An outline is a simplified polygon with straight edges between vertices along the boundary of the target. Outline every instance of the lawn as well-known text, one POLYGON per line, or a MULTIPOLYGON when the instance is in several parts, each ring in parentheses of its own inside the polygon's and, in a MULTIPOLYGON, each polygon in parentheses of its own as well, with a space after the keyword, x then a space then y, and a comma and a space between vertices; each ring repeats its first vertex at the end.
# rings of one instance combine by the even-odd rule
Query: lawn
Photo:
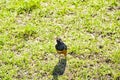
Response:
POLYGON ((120 0, 0 0, 0 80, 57 80, 120 80, 120 0), (68 52, 67 59, 64 59, 64 57, 59 58, 60 55, 57 54, 55 48, 56 41, 55 40, 56 37, 61 37, 68 47, 68 52))

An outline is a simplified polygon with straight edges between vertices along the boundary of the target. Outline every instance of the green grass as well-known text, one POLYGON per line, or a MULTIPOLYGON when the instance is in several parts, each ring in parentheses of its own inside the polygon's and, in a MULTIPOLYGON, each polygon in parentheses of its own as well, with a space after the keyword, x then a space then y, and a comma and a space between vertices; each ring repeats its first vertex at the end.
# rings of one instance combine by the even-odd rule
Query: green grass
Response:
POLYGON ((0 3, 0 80, 32 80, 30 79, 39 80, 52 80, 52 78, 60 80, 120 80, 120 0, 1 0, 0 3), (63 41, 67 44, 68 48, 68 52, 66 66, 64 66, 65 69, 64 74, 54 75, 53 74, 58 66, 59 62, 59 59, 56 53, 54 46, 56 44, 55 39, 58 36, 62 38, 63 41))

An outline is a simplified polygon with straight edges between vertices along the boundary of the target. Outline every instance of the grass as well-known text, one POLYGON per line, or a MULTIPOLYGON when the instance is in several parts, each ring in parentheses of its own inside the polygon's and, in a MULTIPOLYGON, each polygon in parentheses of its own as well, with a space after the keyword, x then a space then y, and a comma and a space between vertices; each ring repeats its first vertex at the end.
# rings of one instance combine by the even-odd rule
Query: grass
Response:
POLYGON ((120 78, 120 20, 120 0, 1 0, 0 3, 0 80, 27 80, 31 79, 38 80, 68 80, 119 80, 120 78), (59 60, 58 56, 54 47, 55 43, 56 45, 55 38, 59 36, 61 37, 68 47, 67 62, 63 59, 59 60))

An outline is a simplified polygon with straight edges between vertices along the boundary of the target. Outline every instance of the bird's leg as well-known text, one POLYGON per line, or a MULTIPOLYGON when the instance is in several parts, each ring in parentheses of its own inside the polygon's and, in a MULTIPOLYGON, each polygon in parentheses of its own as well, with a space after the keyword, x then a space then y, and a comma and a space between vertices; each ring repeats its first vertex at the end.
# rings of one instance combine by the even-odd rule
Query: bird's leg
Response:
POLYGON ((61 55, 60 53, 60 59, 64 58, 63 57, 62 53, 61 55))
POLYGON ((67 55, 65 53, 64 55, 65 59, 67 59, 67 55))
POLYGON ((60 53, 59 58, 59 62, 61 62, 62 55, 60 53))

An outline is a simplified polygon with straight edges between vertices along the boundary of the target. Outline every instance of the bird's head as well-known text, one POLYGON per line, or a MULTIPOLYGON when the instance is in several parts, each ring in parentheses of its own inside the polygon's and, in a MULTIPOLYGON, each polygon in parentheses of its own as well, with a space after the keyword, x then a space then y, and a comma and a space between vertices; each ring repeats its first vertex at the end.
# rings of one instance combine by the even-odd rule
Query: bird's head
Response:
POLYGON ((56 38, 56 41, 58 44, 63 42, 61 38, 56 38))

